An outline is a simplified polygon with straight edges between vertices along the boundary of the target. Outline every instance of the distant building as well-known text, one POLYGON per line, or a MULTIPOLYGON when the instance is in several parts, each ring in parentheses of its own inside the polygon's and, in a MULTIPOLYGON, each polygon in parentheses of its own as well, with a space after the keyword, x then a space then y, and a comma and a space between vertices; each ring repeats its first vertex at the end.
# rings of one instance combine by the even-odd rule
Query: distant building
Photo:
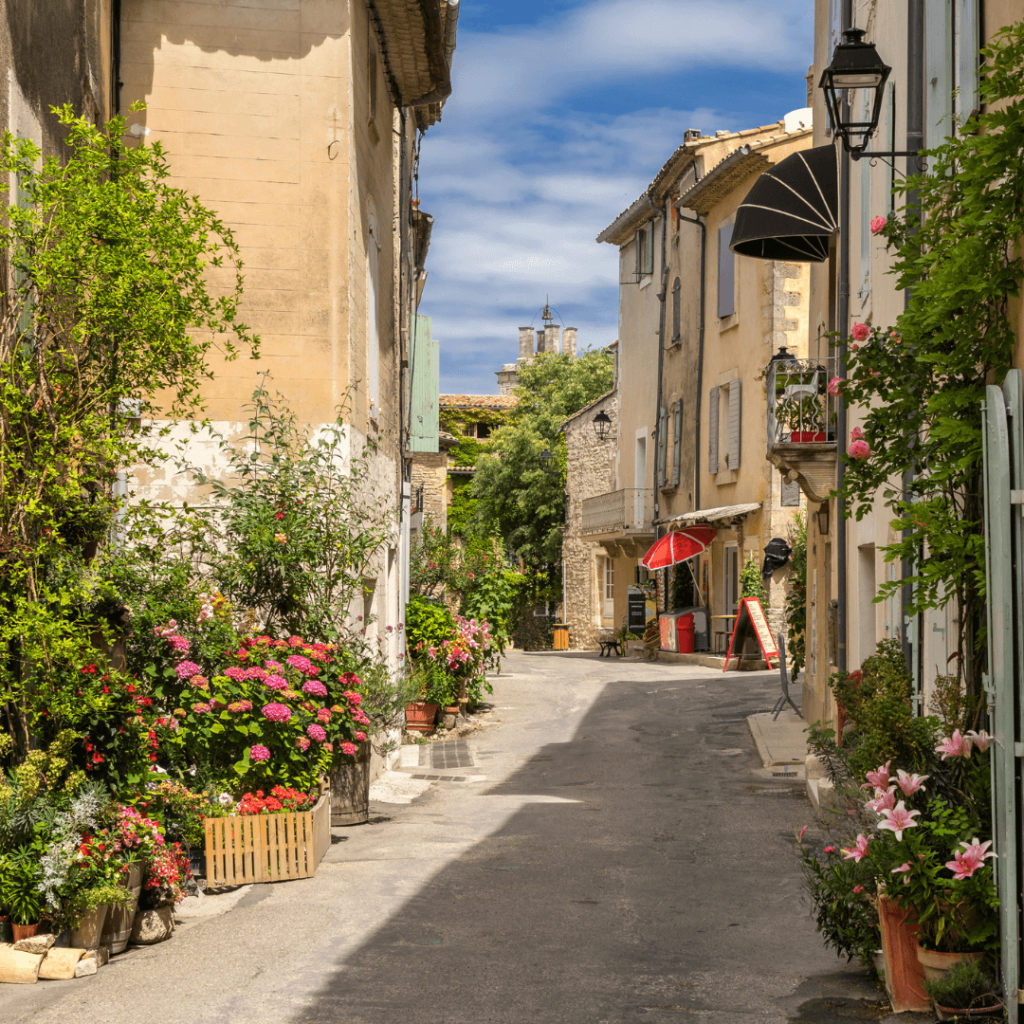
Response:
POLYGON ((515 363, 504 364, 497 372, 500 395, 511 395, 518 383, 518 372, 521 367, 531 362, 536 355, 542 353, 564 353, 575 357, 577 353, 577 328, 569 327, 562 329, 554 321, 550 305, 546 303, 542 311, 543 327, 535 330, 532 326, 519 327, 519 355, 515 363))

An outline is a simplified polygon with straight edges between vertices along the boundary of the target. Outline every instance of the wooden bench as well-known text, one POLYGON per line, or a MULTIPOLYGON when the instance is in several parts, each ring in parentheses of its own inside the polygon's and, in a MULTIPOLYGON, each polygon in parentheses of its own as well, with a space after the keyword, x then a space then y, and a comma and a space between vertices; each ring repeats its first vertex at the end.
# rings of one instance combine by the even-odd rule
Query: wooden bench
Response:
POLYGON ((599 657, 610 657, 613 649, 617 655, 621 657, 622 653, 620 641, 615 638, 603 640, 599 639, 600 652, 599 657))

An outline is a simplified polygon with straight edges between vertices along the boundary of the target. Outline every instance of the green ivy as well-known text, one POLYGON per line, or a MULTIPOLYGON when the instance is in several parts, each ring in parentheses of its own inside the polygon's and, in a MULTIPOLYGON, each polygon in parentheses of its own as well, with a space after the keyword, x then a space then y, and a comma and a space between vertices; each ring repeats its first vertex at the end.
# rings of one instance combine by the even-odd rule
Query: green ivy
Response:
MULTIPOLYGON (((887 558, 913 565, 911 613, 955 602, 960 629, 956 670, 964 676, 969 646, 984 647, 979 622, 985 591, 984 530, 981 493, 982 437, 981 405, 987 384, 1001 382, 1012 361, 1015 339, 1008 313, 1008 301, 1020 294, 1022 266, 1019 242, 1024 232, 1024 22, 997 32, 994 44, 982 51, 987 61, 978 91, 984 113, 972 118, 928 156, 928 172, 900 183, 896 190, 907 202, 882 230, 894 254, 893 271, 908 303, 893 327, 872 326, 867 340, 850 342, 842 400, 864 413, 863 442, 843 457, 847 467, 842 495, 846 514, 864 518, 880 496, 892 514, 895 541, 884 549, 887 558), (899 483, 908 468, 914 473, 905 491, 899 483)), ((894 594, 909 581, 901 579, 882 584, 877 601, 894 594)), ((972 685, 976 689, 982 659, 976 658, 972 685)))
POLYGON ((785 609, 787 632, 786 654, 791 659, 793 678, 797 675, 805 663, 806 656, 807 580, 807 524, 803 512, 796 512, 791 530, 791 552, 790 563, 792 570, 788 585, 785 609))

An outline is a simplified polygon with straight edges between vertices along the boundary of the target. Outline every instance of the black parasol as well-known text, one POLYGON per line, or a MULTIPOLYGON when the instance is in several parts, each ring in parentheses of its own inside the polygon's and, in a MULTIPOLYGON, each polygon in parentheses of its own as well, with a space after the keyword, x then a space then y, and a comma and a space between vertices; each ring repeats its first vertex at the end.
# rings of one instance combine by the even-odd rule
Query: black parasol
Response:
POLYGON ((838 180, 836 150, 831 144, 795 153, 760 175, 737 211, 730 247, 737 254, 764 259, 783 260, 789 262, 823 262, 828 256, 830 239, 837 229, 838 180))

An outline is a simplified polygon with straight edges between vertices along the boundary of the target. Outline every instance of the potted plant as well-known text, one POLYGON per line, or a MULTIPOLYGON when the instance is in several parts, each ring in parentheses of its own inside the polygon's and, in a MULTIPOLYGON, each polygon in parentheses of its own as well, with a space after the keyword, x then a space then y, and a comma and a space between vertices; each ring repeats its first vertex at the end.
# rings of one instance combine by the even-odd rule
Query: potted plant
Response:
POLYGON ((970 1019, 985 1017, 1002 1017, 1002 1004, 993 981, 986 973, 980 963, 972 961, 964 961, 953 967, 943 978, 925 981, 925 987, 934 1004, 939 1020, 970 1019))
POLYGON ((11 922, 14 942, 37 934, 43 911, 43 898, 38 886, 43 877, 38 852, 31 847, 21 847, 7 859, 7 878, 4 887, 4 899, 11 922))

